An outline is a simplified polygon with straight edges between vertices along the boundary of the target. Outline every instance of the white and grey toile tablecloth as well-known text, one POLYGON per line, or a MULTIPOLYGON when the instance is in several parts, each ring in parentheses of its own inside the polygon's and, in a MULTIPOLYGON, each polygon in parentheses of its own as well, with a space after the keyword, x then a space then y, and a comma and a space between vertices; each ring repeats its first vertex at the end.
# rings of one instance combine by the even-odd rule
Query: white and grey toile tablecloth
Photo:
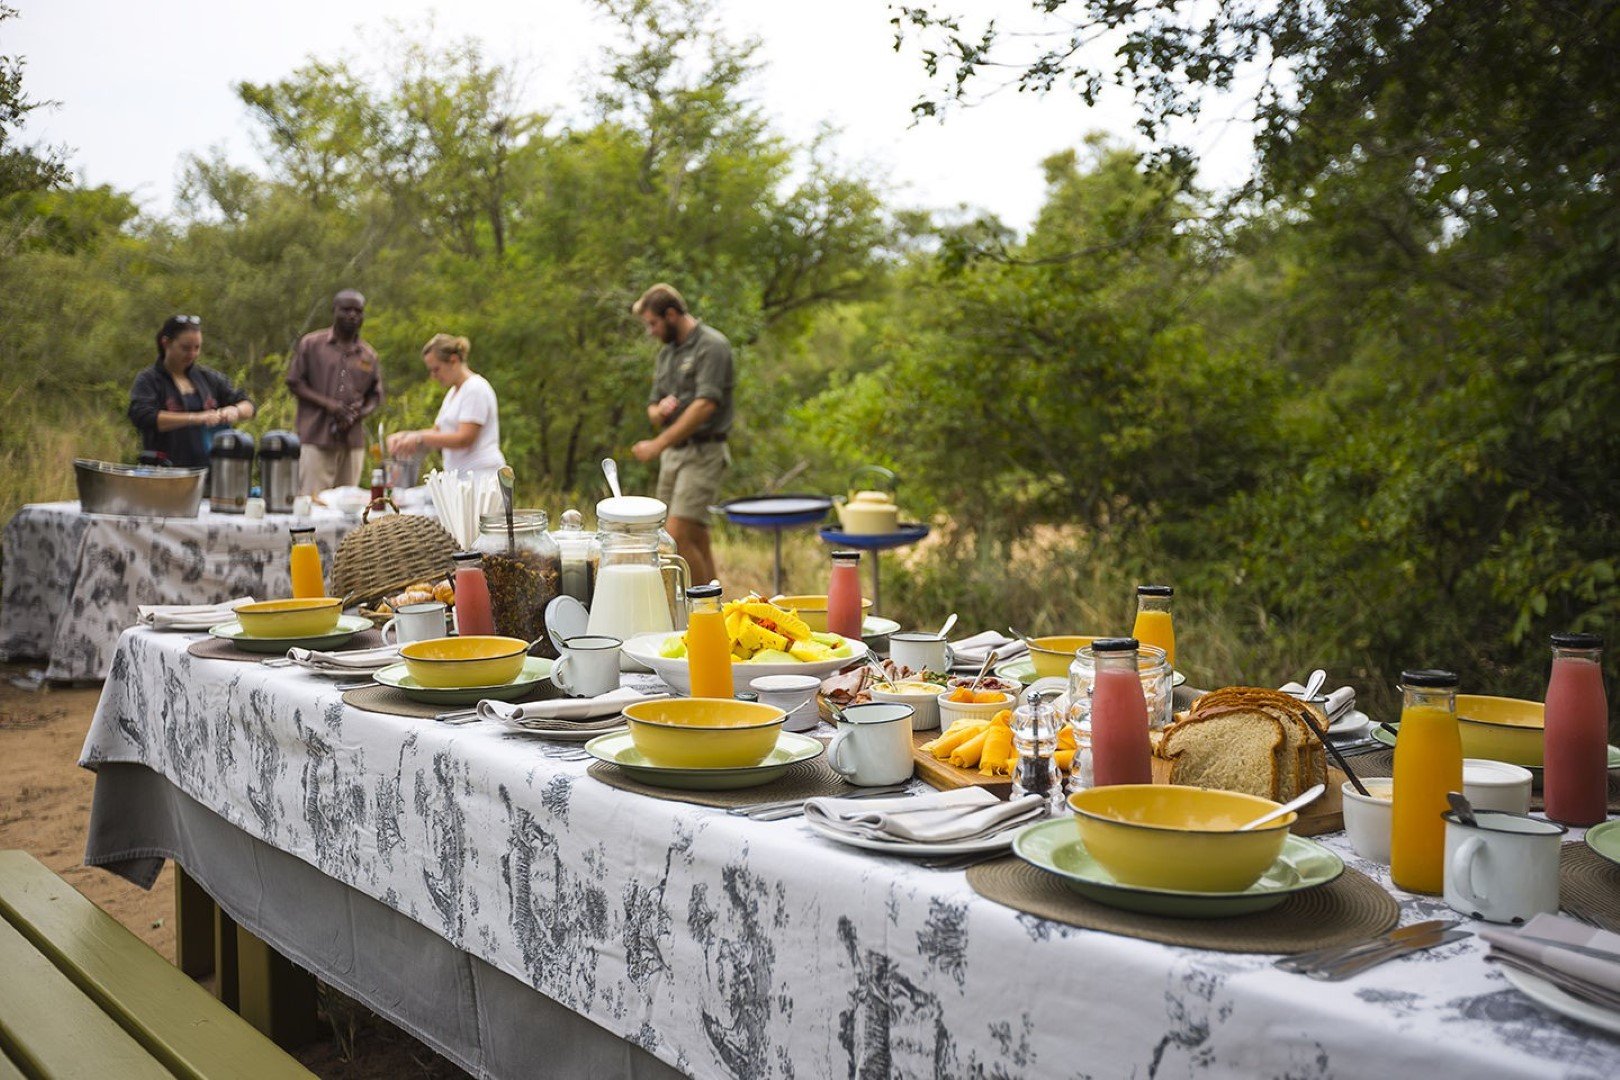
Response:
POLYGON ((324 564, 329 570, 339 541, 360 523, 324 506, 307 519, 277 514, 254 520, 235 514, 211 514, 205 503, 197 518, 144 518, 82 513, 77 502, 27 504, 4 526, 3 589, 0 593, 0 659, 45 659, 44 676, 54 680, 106 678, 120 632, 136 622, 138 605, 218 603, 249 594, 262 599, 289 595, 288 527, 295 522, 313 525, 324 564))
MULTIPOLYGON (((455 946, 691 1075, 753 1078, 823 1077, 1608 1076, 1620 1061, 1620 1040, 1541 1011, 1487 965, 1477 937, 1387 965, 1346 983, 1323 984, 1275 971, 1270 956, 1206 952, 1086 931, 1023 915, 975 895, 960 872, 933 871, 817 838, 800 820, 758 823, 714 809, 638 796, 595 782, 582 763, 551 756, 545 743, 483 723, 454 727, 349 708, 328 681, 302 672, 192 658, 185 637, 133 630, 124 634, 82 755, 89 769, 113 762, 141 763, 235 827, 413 920, 455 946)), ((1438 899, 1408 903, 1404 922, 1442 914, 1438 899)), ((1327 840, 1355 863, 1341 837, 1327 840)))

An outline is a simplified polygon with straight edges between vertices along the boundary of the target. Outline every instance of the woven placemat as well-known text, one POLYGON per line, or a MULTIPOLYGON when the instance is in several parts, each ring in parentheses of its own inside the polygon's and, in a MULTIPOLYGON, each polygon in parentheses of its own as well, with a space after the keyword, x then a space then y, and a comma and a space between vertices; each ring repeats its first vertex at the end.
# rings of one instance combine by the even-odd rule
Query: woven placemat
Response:
MULTIPOLYGON (((1359 777, 1391 777, 1393 773, 1393 750, 1385 749, 1349 758, 1359 777)), ((1620 770, 1611 770, 1608 774, 1608 808, 1611 813, 1620 813, 1620 770)), ((1535 782, 1530 807, 1531 811, 1541 811, 1544 807, 1539 777, 1535 782)))
POLYGON ((1178 918, 1132 913, 1095 902, 1071 890, 1061 879, 1014 857, 973 866, 967 872, 968 883, 982 896, 1017 910, 1074 926, 1175 945, 1229 952, 1293 953, 1357 942, 1385 933, 1399 922, 1399 903, 1374 880, 1349 867, 1333 883, 1294 894, 1276 908, 1255 914, 1215 919, 1178 918))
MULTIPOLYGON (((471 708, 467 705, 427 704, 413 700, 397 688, 378 685, 344 692, 342 699, 346 705, 375 713, 425 719, 431 719, 441 713, 471 708)), ((533 702, 561 696, 549 679, 542 679, 529 693, 514 700, 514 704, 533 702)))
POLYGON ((1569 842, 1561 846, 1559 876, 1561 909, 1591 920, 1612 932, 1620 933, 1620 868, 1593 851, 1583 842, 1569 842))
MULTIPOLYGON (((259 662, 284 654, 253 652, 241 649, 225 638, 209 637, 193 643, 188 648, 188 653, 195 657, 246 662, 259 662)), ((366 630, 358 633, 342 646, 344 651, 377 648, 384 645, 380 632, 376 630, 366 630)), ((360 678, 363 673, 357 672, 355 677, 360 678)))
POLYGON ((604 784, 653 798, 720 808, 730 808, 774 801, 845 795, 862 789, 849 784, 821 758, 792 765, 779 779, 754 787, 720 791, 693 791, 654 786, 638 781, 616 765, 599 761, 588 766, 588 774, 604 784))

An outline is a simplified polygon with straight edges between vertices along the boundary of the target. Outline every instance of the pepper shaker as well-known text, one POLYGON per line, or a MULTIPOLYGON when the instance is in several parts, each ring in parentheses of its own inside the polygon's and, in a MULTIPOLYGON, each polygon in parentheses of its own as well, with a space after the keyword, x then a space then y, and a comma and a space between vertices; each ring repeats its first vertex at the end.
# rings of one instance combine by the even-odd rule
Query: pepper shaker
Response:
POLYGON ((1056 694, 1032 693, 1026 703, 1014 711, 1012 726, 1014 745, 1018 754, 1012 785, 1012 797, 1016 799, 1029 794, 1039 795, 1046 801, 1048 814, 1060 814, 1065 804, 1063 782, 1053 756, 1057 748, 1058 720, 1051 703, 1056 694))

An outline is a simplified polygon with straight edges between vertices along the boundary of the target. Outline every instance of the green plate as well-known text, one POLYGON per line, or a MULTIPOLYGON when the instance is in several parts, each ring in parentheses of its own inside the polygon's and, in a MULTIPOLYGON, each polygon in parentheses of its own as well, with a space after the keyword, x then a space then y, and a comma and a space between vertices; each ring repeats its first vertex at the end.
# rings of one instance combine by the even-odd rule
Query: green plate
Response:
POLYGON ((1078 828, 1072 816, 1032 825, 1014 837, 1013 852, 1030 864, 1062 878, 1069 887, 1087 898, 1119 909, 1154 915, 1185 918, 1216 918, 1250 914, 1278 906, 1292 894, 1333 882, 1344 870, 1343 860, 1326 848, 1302 837, 1288 836, 1276 862, 1252 887, 1240 893, 1209 893, 1159 889, 1122 885, 1094 860, 1079 837, 1078 828))
MULTIPOLYGON (((1018 682, 1028 687, 1037 680, 1033 661, 1028 655, 1000 663, 993 668, 994 674, 1004 679, 1018 682)), ((1180 671, 1173 671, 1172 685, 1179 688, 1186 680, 1185 674, 1180 671)))
MULTIPOLYGON (((1373 740, 1391 748, 1395 746, 1396 736, 1381 725, 1374 724, 1371 736, 1373 740)), ((1620 769, 1620 746, 1610 745, 1607 748, 1607 768, 1612 771, 1620 769)), ((1528 766, 1533 775, 1539 778, 1542 773, 1542 767, 1528 766)))
POLYGON ((1620 866, 1620 820, 1610 820, 1592 827, 1585 833, 1585 842, 1594 852, 1615 865, 1620 866))
POLYGON ((245 651, 276 654, 294 647, 321 650, 337 647, 347 642, 358 633, 372 628, 371 620, 359 615, 340 615, 336 628, 330 633, 308 637, 260 637, 247 634, 238 622, 233 620, 213 627, 208 631, 210 635, 227 640, 245 651))
POLYGON ((522 697, 550 675, 552 663, 549 659, 530 656, 526 658, 521 672, 512 682, 493 686, 462 688, 433 688, 424 686, 412 677, 404 663, 391 665, 377 672, 374 677, 379 684, 399 689, 413 700, 430 705, 473 705, 481 700, 490 699, 508 701, 522 697))
POLYGON ((816 758, 825 751, 820 740, 790 732, 782 732, 775 747, 760 765, 745 768, 703 769, 669 768, 652 764, 635 748, 628 730, 598 736, 585 744, 585 750, 599 760, 622 767, 633 778, 648 785, 685 790, 727 790, 751 787, 771 782, 780 777, 793 765, 816 758))

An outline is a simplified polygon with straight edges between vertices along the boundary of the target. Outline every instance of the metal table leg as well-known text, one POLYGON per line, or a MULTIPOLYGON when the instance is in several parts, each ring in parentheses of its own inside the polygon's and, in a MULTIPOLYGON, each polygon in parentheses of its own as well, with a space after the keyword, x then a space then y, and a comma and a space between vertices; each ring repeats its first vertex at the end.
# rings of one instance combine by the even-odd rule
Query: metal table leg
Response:
POLYGON ((783 595, 782 565, 782 548, 781 544, 782 528, 778 526, 773 528, 774 540, 774 595, 783 595))
POLYGON ((873 614, 879 614, 881 609, 880 567, 881 551, 873 549, 871 553, 873 592, 873 614))

